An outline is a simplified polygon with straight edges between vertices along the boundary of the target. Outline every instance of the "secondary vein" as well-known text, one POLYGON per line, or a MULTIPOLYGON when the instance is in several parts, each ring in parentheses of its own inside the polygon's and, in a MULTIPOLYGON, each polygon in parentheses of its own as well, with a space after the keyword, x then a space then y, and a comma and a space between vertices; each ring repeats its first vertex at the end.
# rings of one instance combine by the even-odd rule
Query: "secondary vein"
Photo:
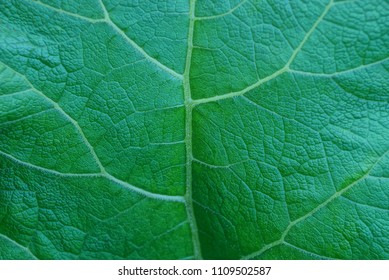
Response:
MULTIPOLYGON (((115 177, 108 172, 106 170, 96 152, 94 148, 89 141, 85 134, 83 130, 76 120, 71 117, 68 113, 64 111, 62 107, 55 101, 47 96, 41 91, 36 88, 30 81, 26 76, 12 68, 8 65, 1 61, 0 60, 0 65, 2 64, 21 76, 25 79, 26 83, 30 86, 30 90, 34 92, 43 98, 57 110, 67 121, 71 123, 76 130, 85 145, 88 149, 95 162, 98 166, 100 170, 99 174, 119 184, 124 187, 133 191, 141 194, 148 197, 161 200, 178 202, 182 203, 183 201, 182 196, 174 196, 154 193, 144 190, 129 183, 119 179, 115 177)), ((61 174, 60 171, 56 173, 61 174)), ((44 167, 39 169, 45 169, 44 167)), ((66 175, 64 172, 62 175, 66 175)))
POLYGON ((106 8, 105 3, 104 5, 103 0, 99 0, 101 6, 103 10, 105 17, 105 21, 121 36, 133 47, 140 53, 149 61, 164 71, 177 78, 181 80, 184 77, 179 73, 178 73, 172 69, 163 64, 159 61, 150 55, 126 34, 122 29, 118 27, 116 23, 113 22, 107 9, 106 8))
POLYGON ((389 150, 388 150, 380 156, 369 168, 364 175, 359 178, 351 183, 347 186, 340 190, 335 192, 335 193, 323 202, 309 212, 303 216, 289 223, 285 230, 281 236, 281 238, 265 246, 261 249, 242 258, 243 259, 250 259, 259 256, 268 250, 274 247, 285 243, 285 239, 290 231, 295 225, 300 223, 304 221, 308 218, 312 216, 320 210, 338 198, 348 191, 353 187, 367 178, 368 178, 373 169, 389 154, 389 150))
POLYGON ((298 46, 293 52, 288 60, 284 66, 272 74, 265 77, 259 80, 253 84, 239 91, 229 93, 201 99, 193 100, 194 106, 205 103, 213 102, 225 99, 233 98, 234 97, 241 96, 252 90, 257 88, 263 84, 269 81, 274 79, 282 74, 286 72, 290 72, 290 66, 305 44, 317 28, 320 23, 324 18, 327 14, 333 5, 334 0, 330 0, 322 13, 319 17, 314 23, 310 29, 306 34, 298 46))
POLYGON ((24 246, 7 236, 1 233, 0 234, 0 240, 1 238, 8 241, 13 244, 17 247, 21 249, 21 250, 25 252, 33 258, 31 259, 38 260, 38 258, 33 254, 29 248, 24 246))

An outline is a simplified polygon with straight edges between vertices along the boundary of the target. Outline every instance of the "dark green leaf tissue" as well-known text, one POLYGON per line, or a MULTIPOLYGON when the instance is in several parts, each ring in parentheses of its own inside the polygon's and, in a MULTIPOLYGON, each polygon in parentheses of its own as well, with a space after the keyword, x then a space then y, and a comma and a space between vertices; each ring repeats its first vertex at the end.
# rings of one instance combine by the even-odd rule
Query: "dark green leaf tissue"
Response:
POLYGON ((389 0, 150 0, 0 0, 0 259, 389 259, 389 0))

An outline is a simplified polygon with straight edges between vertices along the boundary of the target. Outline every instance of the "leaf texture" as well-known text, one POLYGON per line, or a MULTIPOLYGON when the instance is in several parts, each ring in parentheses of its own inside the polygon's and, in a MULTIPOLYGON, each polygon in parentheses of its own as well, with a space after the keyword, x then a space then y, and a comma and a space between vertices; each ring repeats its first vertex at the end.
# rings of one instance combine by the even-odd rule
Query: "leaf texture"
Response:
POLYGON ((0 0, 0 259, 389 259, 389 2, 380 0, 313 0, 274 1, 256 0, 168 0, 164 1, 94 0, 71 1, 48 0, 0 0))

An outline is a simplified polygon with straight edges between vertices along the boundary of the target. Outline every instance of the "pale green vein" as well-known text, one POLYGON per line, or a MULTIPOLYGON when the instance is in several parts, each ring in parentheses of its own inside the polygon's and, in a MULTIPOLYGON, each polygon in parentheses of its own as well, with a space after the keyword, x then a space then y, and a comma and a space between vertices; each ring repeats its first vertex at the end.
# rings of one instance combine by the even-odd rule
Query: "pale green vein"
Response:
POLYGON ((163 64, 159 61, 151 56, 143 49, 136 43, 121 29, 112 21, 103 1, 104 0, 99 0, 101 6, 104 12, 105 18, 105 22, 106 22, 121 36, 133 47, 147 59, 147 60, 166 72, 175 77, 181 80, 183 79, 183 75, 180 74, 176 72, 172 69, 163 64))
POLYGON ((34 92, 35 92, 46 100, 53 105, 54 108, 66 119, 70 122, 77 131, 81 137, 84 143, 90 152, 95 161, 99 167, 102 174, 103 173, 107 173, 107 172, 101 162, 94 149, 90 143, 87 139, 83 131, 77 122, 68 114, 53 100, 48 97, 40 91, 33 87, 33 86, 30 82, 30 85, 32 88, 34 92))
POLYGON ((228 15, 232 13, 236 10, 246 2, 248 1, 246 0, 244 0, 242 1, 228 11, 224 13, 216 15, 208 16, 199 17, 195 17, 195 20, 208 20, 223 17, 228 15))
POLYGON ((30 119, 31 118, 45 114, 50 111, 51 111, 55 110, 53 108, 38 112, 22 117, 21 118, 8 121, 3 121, 5 122, 0 123, 0 125, 9 125, 17 123, 21 121, 30 119))
POLYGON ((134 186, 111 175, 107 173, 102 175, 105 175, 103 176, 118 184, 125 187, 130 190, 138 193, 147 197, 152 198, 158 200, 170 201, 175 202, 185 203, 184 197, 182 196, 176 196, 159 194, 150 192, 134 186))
POLYGON ((191 256, 189 256, 185 257, 179 259, 181 260, 191 260, 195 259, 193 255, 191 256))
POLYGON ((105 178, 112 182, 116 183, 125 188, 142 195, 146 197, 155 199, 160 200, 176 202, 184 203, 184 196, 173 196, 154 193, 141 189, 121 180, 118 179, 111 175, 107 173, 65 173, 55 170, 43 167, 27 162, 21 160, 7 153, 0 151, 0 155, 5 157, 20 165, 26 166, 26 167, 37 170, 45 174, 49 174, 61 177, 86 178, 94 178, 98 177, 105 178))
POLYGON ((23 251, 30 255, 32 259, 37 260, 39 259, 32 253, 28 247, 23 246, 14 240, 5 235, 0 233, 0 237, 6 240, 22 250, 23 251))
POLYGON ((282 74, 287 71, 287 67, 283 67, 283 68, 264 78, 249 86, 242 90, 234 92, 231 92, 223 95, 219 95, 207 98, 193 100, 192 104, 194 105, 192 106, 196 106, 200 104, 218 101, 220 100, 227 99, 243 95, 248 92, 271 80, 282 74))
POLYGON ((330 258, 326 256, 320 255, 313 252, 308 251, 302 248, 296 246, 287 242, 284 242, 284 245, 288 246, 296 250, 312 256, 317 258, 322 259, 332 260, 335 258, 330 258))
POLYGON ((249 160, 251 159, 247 159, 239 162, 233 163, 226 165, 213 165, 205 162, 201 160, 197 159, 193 157, 192 156, 192 161, 205 166, 211 169, 221 169, 230 168, 236 165, 251 161, 249 160))
POLYGON ((33 0, 32 2, 36 3, 36 4, 46 8, 54 11, 60 14, 65 14, 65 15, 77 18, 81 20, 87 21, 92 23, 103 22, 106 20, 104 19, 95 19, 87 17, 77 14, 64 10, 51 6, 38 0, 33 0))
POLYGON ((48 97, 40 91, 31 83, 27 77, 9 66, 2 62, 4 66, 8 67, 9 68, 23 77, 24 79, 31 88, 31 90, 40 96, 48 102, 66 119, 76 128, 84 143, 86 145, 95 161, 98 166, 99 166, 101 173, 107 173, 105 169, 97 155, 94 150, 94 149, 87 139, 78 123, 59 106, 57 102, 48 97))
POLYGON ((183 75, 180 74, 163 64, 156 59, 151 56, 145 51, 137 44, 131 39, 112 21, 106 8, 102 0, 99 0, 100 5, 104 13, 104 19, 94 19, 60 9, 54 7, 41 2, 42 1, 34 1, 33 2, 46 8, 54 11, 58 13, 67 15, 75 18, 93 23, 97 23, 104 22, 110 26, 133 47, 145 57, 145 59, 152 63, 164 71, 177 78, 181 80, 183 79, 183 75))
POLYGON ((330 0, 329 2, 322 13, 312 26, 309 31, 308 31, 299 45, 294 51, 285 66, 288 70, 291 64, 299 53, 302 48, 308 40, 313 33, 317 28, 320 23, 324 18, 327 14, 331 8, 334 2, 334 0, 330 0))
POLYGON ((30 87, 29 89, 27 89, 20 91, 10 93, 2 94, 1 93, 0 98, 7 97, 13 97, 24 93, 29 92, 31 91, 30 87))
POLYGON ((50 174, 63 177, 97 177, 103 175, 100 173, 65 173, 33 164, 29 162, 23 161, 9 154, 2 151, 0 151, 0 155, 1 155, 7 158, 20 165, 33 169, 35 169, 45 174, 50 174))
POLYGON ((389 149, 384 154, 377 159, 370 167, 363 176, 353 182, 341 190, 336 192, 325 201, 303 216, 289 223, 285 230, 281 236, 281 238, 271 243, 266 245, 261 249, 246 256, 242 257, 242 259, 251 259, 261 255, 266 251, 278 245, 285 243, 285 239, 291 229, 297 224, 305 220, 313 215, 333 201, 340 197, 349 190, 360 182, 368 178, 370 173, 381 161, 383 159, 389 154, 389 149))
POLYGON ((31 88, 31 90, 39 95, 52 105, 60 114, 72 124, 79 134, 84 143, 100 169, 100 173, 110 180, 120 184, 122 186, 135 192, 142 194, 151 198, 169 201, 175 201, 184 202, 182 196, 174 196, 158 194, 152 193, 132 185, 126 182, 116 178, 107 172, 102 164, 93 147, 89 142, 78 123, 69 115, 53 100, 48 97, 43 93, 34 87, 34 86, 25 75, 24 75, 7 65, 3 62, 0 62, 5 66, 22 76, 31 88))
POLYGON ((329 78, 340 75, 348 73, 353 73, 356 71, 368 68, 373 66, 382 64, 389 60, 389 57, 367 64, 363 64, 357 67, 352 68, 340 71, 329 73, 320 73, 310 72, 298 70, 290 69, 288 72, 295 74, 305 75, 309 76, 318 77, 329 77, 329 78))
POLYGON ((337 5, 350 3, 354 3, 358 1, 359 0, 344 0, 342 1, 338 0, 340 1, 336 1, 332 4, 334 5, 337 5))
POLYGON ((197 225, 193 207, 192 188, 192 163, 193 159, 192 146, 192 109, 193 111, 190 84, 190 73, 191 61, 193 46, 193 38, 195 18, 195 0, 190 0, 189 18, 188 41, 185 68, 183 78, 184 95, 185 105, 185 133, 186 155, 186 192, 185 197, 186 209, 189 222, 191 228, 194 253, 195 259, 201 259, 202 257, 197 225))
POLYGON ((283 67, 272 74, 264 78, 259 80, 255 83, 239 91, 227 93, 228 94, 219 95, 207 98, 193 100, 193 106, 205 103, 213 102, 225 99, 233 98, 234 97, 243 95, 248 92, 275 78, 288 71, 289 71, 289 67, 312 34, 317 28, 317 27, 329 11, 333 4, 333 0, 331 0, 325 8, 325 9, 306 34, 298 46, 293 52, 289 59, 283 67))

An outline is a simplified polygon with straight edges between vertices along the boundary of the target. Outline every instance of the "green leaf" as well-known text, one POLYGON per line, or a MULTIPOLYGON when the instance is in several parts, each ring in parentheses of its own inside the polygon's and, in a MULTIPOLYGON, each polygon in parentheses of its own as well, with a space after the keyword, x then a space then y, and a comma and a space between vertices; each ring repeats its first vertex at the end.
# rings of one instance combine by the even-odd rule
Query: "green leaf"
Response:
POLYGON ((6 259, 384 259, 389 257, 389 2, 380 0, 295 0, 291 1, 239 0, 136 1, 124 0, 0 0, 0 258, 6 259))

